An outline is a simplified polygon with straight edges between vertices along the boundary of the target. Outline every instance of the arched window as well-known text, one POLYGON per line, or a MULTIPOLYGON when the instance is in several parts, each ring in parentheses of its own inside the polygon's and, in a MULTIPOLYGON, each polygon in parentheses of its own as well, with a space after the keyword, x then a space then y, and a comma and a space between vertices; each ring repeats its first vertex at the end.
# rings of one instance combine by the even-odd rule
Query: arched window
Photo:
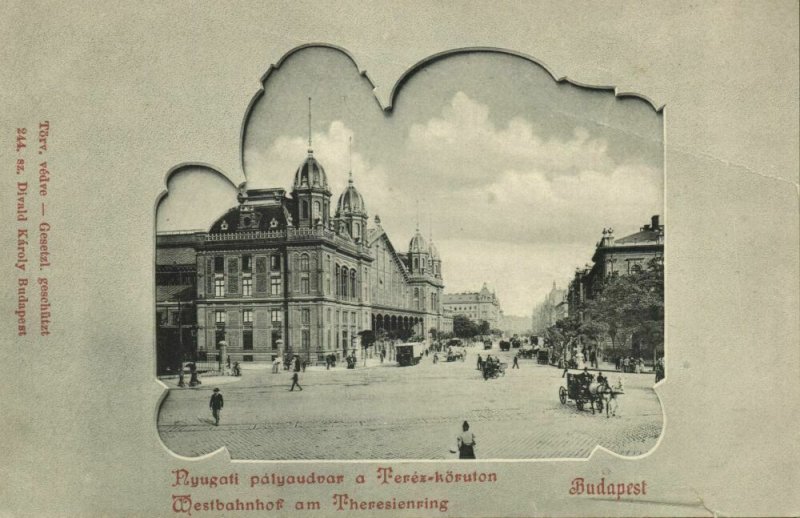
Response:
POLYGON ((413 268, 415 271, 418 270, 419 266, 418 258, 416 257, 414 257, 413 262, 413 268))
POLYGON ((338 264, 336 264, 335 271, 335 285, 336 297, 340 296, 340 268, 338 264))
POLYGON ((348 298, 348 269, 343 266, 341 276, 341 294, 342 298, 348 298))
POLYGON ((313 210, 312 215, 314 220, 321 218, 321 205, 319 201, 314 201, 313 204, 313 210))
POLYGON ((308 217, 308 210, 309 212, 308 202, 305 200, 301 200, 301 216, 300 214, 301 219, 307 219, 308 217))
POLYGON ((353 222, 353 228, 352 237, 356 239, 360 237, 360 224, 357 222, 353 222))
POLYGON ((351 297, 356 298, 358 293, 356 289, 356 271, 351 269, 350 274, 350 279, 351 285, 350 289, 351 297))
POLYGON ((420 309, 420 292, 419 288, 414 288, 414 308, 416 309, 420 309))
POLYGON ((300 257, 300 271, 304 272, 308 272, 309 270, 309 255, 304 253, 300 257))

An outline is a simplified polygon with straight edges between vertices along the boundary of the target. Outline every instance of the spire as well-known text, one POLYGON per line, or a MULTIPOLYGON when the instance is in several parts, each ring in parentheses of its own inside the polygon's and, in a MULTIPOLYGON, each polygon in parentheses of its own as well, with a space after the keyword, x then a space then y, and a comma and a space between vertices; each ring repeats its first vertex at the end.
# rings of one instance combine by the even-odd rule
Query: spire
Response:
POLYGON ((352 137, 353 136, 349 137, 349 178, 348 182, 351 186, 353 183, 352 160, 352 137))
POLYGON ((312 123, 311 106, 311 102, 312 98, 308 96, 308 153, 311 154, 313 153, 312 144, 312 123))

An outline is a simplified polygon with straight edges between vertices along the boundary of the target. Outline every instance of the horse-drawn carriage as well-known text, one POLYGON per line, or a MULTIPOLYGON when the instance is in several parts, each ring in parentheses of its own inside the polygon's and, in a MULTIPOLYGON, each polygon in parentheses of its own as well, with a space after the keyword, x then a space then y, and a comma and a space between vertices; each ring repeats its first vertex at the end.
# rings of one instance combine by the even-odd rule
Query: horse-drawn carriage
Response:
POLYGON ((462 347, 448 347, 446 357, 446 361, 449 362, 460 360, 465 362, 466 354, 466 350, 462 347))
POLYGON ((544 347, 539 349, 536 353, 537 359, 537 364, 548 365, 550 360, 550 350, 544 347))
POLYGON ((613 393, 607 382, 598 383, 592 379, 592 375, 587 373, 571 373, 567 372, 566 377, 567 387, 563 386, 559 387, 559 399, 562 404, 566 404, 568 399, 575 401, 576 407, 581 412, 584 408, 585 404, 589 404, 594 415, 595 409, 599 412, 603 412, 604 400, 613 393))
POLYGON ((499 345, 501 351, 509 351, 511 348, 511 342, 506 340, 500 340, 499 345))
POLYGON ((523 345, 520 349, 519 353, 520 357, 527 359, 531 359, 535 357, 536 352, 533 346, 529 345, 523 345))
POLYGON ((485 379, 492 378, 497 378, 504 375, 507 368, 507 363, 502 362, 496 361, 490 361, 484 362, 483 367, 483 374, 485 379))

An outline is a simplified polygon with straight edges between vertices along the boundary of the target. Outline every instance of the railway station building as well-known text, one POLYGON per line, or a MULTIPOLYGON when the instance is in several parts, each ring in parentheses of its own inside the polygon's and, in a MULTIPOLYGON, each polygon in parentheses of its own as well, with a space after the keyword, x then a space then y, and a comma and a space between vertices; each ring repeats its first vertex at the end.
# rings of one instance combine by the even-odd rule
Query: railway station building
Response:
POLYGON ((312 363, 324 360, 331 353, 339 358, 361 348, 360 336, 367 330, 378 336, 405 334, 428 340, 432 329, 442 331, 446 324, 442 301, 443 280, 442 261, 434 244, 425 240, 418 228, 403 251, 397 250, 375 214, 372 220, 350 172, 349 182, 334 205, 326 172, 311 149, 296 171, 290 193, 282 188, 250 189, 242 187, 237 195, 238 204, 217 218, 207 232, 159 232, 156 244, 156 309, 159 368, 178 357, 203 360, 216 358, 221 341, 232 361, 269 361, 286 354, 296 354, 312 363))

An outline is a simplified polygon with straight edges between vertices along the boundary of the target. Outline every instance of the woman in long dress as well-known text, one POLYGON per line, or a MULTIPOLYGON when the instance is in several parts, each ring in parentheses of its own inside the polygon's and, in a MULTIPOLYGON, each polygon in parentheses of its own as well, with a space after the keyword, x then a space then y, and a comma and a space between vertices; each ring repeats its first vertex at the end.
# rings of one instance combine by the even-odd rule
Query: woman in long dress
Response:
POLYGON ((457 441, 459 453, 459 459, 476 459, 474 450, 475 444, 475 436, 469 429, 469 425, 467 421, 464 421, 462 426, 463 430, 461 434, 457 437, 457 441))

